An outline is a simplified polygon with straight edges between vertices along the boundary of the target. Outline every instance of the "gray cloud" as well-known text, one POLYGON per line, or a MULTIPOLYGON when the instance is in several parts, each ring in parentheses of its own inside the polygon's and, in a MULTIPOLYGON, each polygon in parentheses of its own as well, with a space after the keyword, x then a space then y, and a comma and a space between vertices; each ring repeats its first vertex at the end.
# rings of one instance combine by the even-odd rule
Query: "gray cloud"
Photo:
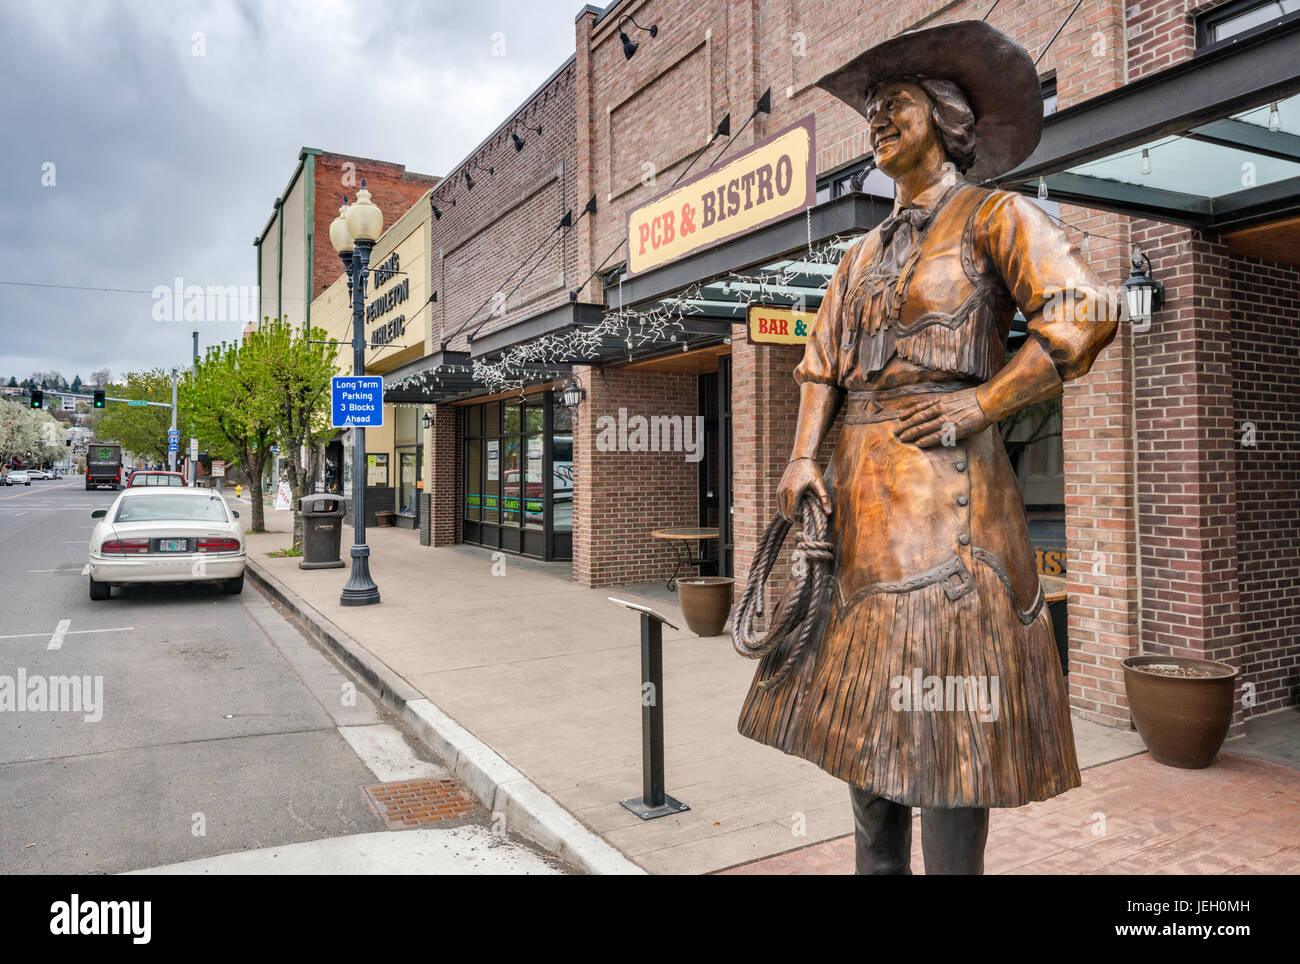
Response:
MULTIPOLYGON (((104 367, 122 371, 188 362, 191 324, 160 325, 152 320, 150 290, 182 276, 189 285, 255 285, 254 237, 265 223, 304 146, 394 161, 424 174, 447 172, 573 52, 575 0, 499 2, 312 2, 80 2, 49 0, 0 7, 0 122, 9 140, 0 158, 0 281, 129 289, 141 294, 0 285, 0 377, 56 368, 70 378, 104 367), (42 164, 55 164, 57 186, 42 187, 42 164), (493 33, 504 33, 505 56, 492 56, 493 33), (203 56, 194 56, 195 34, 202 34, 203 56)), ((235 336, 237 325, 199 324, 201 345, 235 336)))

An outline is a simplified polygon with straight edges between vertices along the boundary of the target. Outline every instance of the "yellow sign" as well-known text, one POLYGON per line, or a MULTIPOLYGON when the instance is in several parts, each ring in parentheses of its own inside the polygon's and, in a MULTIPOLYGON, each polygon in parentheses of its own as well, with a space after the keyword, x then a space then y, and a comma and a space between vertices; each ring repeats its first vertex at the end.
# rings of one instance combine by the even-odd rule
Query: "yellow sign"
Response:
POLYGON ((629 274, 642 272, 799 212, 815 203, 816 191, 813 117, 808 117, 763 141, 722 166, 705 171, 628 213, 629 274))
POLYGON ((750 343, 762 343, 796 345, 806 344, 817 313, 813 311, 803 311, 790 308, 751 304, 748 309, 748 335, 750 343))

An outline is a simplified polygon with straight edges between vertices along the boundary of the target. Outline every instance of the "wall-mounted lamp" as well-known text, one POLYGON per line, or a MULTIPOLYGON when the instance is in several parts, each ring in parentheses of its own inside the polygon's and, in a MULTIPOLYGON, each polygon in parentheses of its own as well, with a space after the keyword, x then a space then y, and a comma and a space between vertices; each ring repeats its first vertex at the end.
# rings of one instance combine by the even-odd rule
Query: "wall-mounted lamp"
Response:
POLYGON ((586 397, 586 390, 580 386, 576 379, 571 377, 570 381, 562 389, 559 396, 559 401, 562 407, 569 408, 576 408, 586 397))
POLYGON ((653 24, 648 28, 640 26, 631 16, 626 15, 619 20, 619 36, 626 59, 630 60, 636 52, 639 46, 638 42, 631 40, 627 33, 622 30, 622 24, 626 21, 630 21, 636 28, 647 32, 651 38, 657 37, 658 29, 657 24, 653 24))
POLYGON ((436 220, 440 220, 442 216, 442 212, 436 205, 432 205, 432 212, 436 220))
MULTIPOLYGON (((521 152, 526 144, 526 140, 516 132, 512 130, 511 133, 512 141, 516 152, 521 152)), ((541 135, 542 131, 541 125, 534 127, 520 123, 518 126, 541 135)))
POLYGON ((1133 269, 1128 279, 1124 283, 1126 305, 1130 322, 1137 326, 1146 326, 1151 320, 1153 313, 1162 307, 1164 300, 1164 285, 1153 277, 1150 259, 1135 245, 1131 261, 1133 269))
POLYGON ((433 417, 430 412, 425 411, 422 417, 423 428, 427 430, 432 428, 434 421, 433 417))

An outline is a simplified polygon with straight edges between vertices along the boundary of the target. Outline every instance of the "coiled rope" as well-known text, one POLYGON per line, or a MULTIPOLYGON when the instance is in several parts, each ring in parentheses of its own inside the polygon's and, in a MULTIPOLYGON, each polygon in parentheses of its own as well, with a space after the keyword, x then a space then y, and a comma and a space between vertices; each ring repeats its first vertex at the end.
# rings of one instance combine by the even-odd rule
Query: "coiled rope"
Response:
POLYGON ((778 604, 770 626, 764 633, 755 633, 753 619, 762 617, 766 584, 792 523, 778 514, 767 526, 749 571, 748 582, 731 620, 733 645, 740 655, 753 659, 763 658, 779 648, 785 655, 774 672, 759 681, 759 688, 766 691, 780 684, 800 660, 829 609, 833 584, 833 546, 829 539, 829 520, 819 499, 812 492, 804 492, 799 505, 800 530, 796 532, 790 581, 778 604))

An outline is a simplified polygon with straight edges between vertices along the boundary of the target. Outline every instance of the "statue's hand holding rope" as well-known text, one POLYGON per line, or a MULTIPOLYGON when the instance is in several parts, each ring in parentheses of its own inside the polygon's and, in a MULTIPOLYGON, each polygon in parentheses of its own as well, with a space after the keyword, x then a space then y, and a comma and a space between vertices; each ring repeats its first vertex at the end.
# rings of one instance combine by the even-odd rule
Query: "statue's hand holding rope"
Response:
POLYGON ((808 457, 796 457, 789 462, 778 486, 778 510, 785 519, 791 522, 797 522, 798 507, 805 491, 810 492, 820 500, 823 510, 829 515, 832 511, 832 500, 820 466, 816 459, 808 457))

